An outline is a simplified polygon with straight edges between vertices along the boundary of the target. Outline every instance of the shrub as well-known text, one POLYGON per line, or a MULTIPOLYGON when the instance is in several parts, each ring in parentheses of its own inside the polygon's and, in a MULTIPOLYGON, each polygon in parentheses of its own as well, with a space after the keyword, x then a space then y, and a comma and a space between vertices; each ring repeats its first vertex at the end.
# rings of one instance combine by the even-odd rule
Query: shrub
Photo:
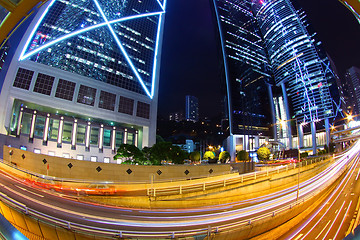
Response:
POLYGON ((270 151, 267 147, 262 147, 257 150, 258 159, 261 160, 268 160, 270 156, 271 152, 270 151))
POLYGON ((242 150, 238 152, 236 156, 237 160, 240 161, 245 161, 249 160, 249 153, 244 150, 242 150))

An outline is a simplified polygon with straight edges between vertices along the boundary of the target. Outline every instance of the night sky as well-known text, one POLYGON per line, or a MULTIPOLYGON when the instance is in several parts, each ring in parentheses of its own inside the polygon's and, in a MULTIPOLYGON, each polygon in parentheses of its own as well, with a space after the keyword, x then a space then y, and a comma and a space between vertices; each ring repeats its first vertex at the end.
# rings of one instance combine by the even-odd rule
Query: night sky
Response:
MULTIPOLYGON (((171 112, 185 111, 185 95, 192 95, 199 98, 199 111, 201 117, 212 117, 218 115, 223 111, 221 103, 220 84, 220 65, 219 50, 217 45, 214 24, 210 9, 210 0, 168 0, 164 32, 161 65, 159 93, 159 106, 158 113, 165 117, 171 112)), ((360 25, 350 11, 337 0, 297 0, 307 14, 308 18, 322 43, 325 50, 334 61, 341 79, 343 78, 345 71, 352 66, 360 67, 360 25)))

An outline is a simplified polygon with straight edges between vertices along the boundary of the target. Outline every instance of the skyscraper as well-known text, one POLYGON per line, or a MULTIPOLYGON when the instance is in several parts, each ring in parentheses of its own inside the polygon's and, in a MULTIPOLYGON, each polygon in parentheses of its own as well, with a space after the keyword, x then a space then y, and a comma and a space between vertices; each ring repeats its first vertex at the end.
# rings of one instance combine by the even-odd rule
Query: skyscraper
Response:
POLYGON ((20 138, 15 145, 26 145, 29 150, 40 149, 42 153, 69 156, 81 159, 88 159, 92 156, 96 156, 98 161, 108 161, 118 146, 122 143, 133 144, 141 148, 155 143, 157 108, 157 96, 159 64, 166 0, 140 1, 135 0, 115 1, 95 0, 91 1, 65 0, 51 0, 43 7, 29 26, 11 62, 2 87, 0 109, 4 110, 0 118, 1 134, 16 136, 20 138))
POLYGON ((349 95, 351 99, 349 100, 352 104, 351 109, 352 107, 353 112, 351 113, 356 115, 360 113, 360 69, 354 66, 353 66, 346 71, 345 78, 346 82, 343 84, 347 86, 349 95))
POLYGON ((199 121, 199 109, 198 100, 197 98, 193 96, 187 95, 186 98, 185 113, 185 117, 186 121, 191 121, 195 122, 199 121))
POLYGON ((252 12, 252 5, 251 1, 245 0, 240 1, 238 0, 227 1, 221 0, 214 0, 215 12, 217 19, 224 62, 227 95, 228 111, 230 123, 230 132, 233 136, 240 136, 240 137, 232 143, 239 142, 235 145, 243 145, 243 149, 250 149, 249 143, 252 137, 264 132, 269 133, 268 125, 272 122, 271 117, 271 103, 268 92, 271 84, 271 74, 268 67, 268 62, 259 27, 252 12), (246 136, 242 138, 240 135, 246 136))
MULTIPOLYGON (((253 144, 250 138, 255 138, 255 146, 259 141, 256 135, 260 133, 266 133, 264 129, 270 122, 274 125, 287 120, 287 128, 284 132, 287 146, 292 149, 291 120, 295 119, 299 123, 300 145, 302 137, 302 124, 311 123, 313 135, 313 143, 315 140, 315 122, 324 120, 327 128, 329 124, 328 119, 334 116, 332 97, 329 89, 333 84, 330 80, 332 71, 330 65, 319 49, 316 42, 305 26, 305 16, 302 11, 297 11, 290 0, 269 1, 263 0, 214 0, 215 11, 217 17, 223 53, 227 87, 227 93, 231 135, 244 134, 242 141, 245 150, 253 149, 249 145, 253 144), (259 129, 259 133, 252 131, 245 131, 250 128, 259 129), (241 126, 245 126, 243 131, 237 131, 241 126), (263 122, 259 121, 263 116, 263 122), (236 116, 237 111, 240 116, 236 116)), ((228 142, 231 146, 238 145, 239 139, 233 139, 228 142)))

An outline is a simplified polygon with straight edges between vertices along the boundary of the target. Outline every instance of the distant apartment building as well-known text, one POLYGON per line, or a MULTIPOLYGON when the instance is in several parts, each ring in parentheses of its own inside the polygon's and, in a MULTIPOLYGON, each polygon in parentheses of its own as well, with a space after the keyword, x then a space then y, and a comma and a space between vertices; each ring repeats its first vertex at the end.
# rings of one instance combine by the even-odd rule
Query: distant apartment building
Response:
POLYGON ((170 121, 174 121, 179 122, 184 120, 184 114, 181 112, 173 112, 175 113, 170 113, 169 115, 169 119, 170 121))
POLYGON ((197 122, 199 121, 199 107, 198 100, 197 98, 193 96, 188 95, 186 96, 185 117, 186 121, 190 121, 197 122))

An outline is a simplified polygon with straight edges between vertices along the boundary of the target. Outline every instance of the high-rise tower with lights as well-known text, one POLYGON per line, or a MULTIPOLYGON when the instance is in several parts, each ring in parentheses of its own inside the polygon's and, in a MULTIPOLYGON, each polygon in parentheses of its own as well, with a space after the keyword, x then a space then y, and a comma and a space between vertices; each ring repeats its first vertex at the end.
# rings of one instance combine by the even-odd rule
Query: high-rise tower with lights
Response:
POLYGON ((7 71, 1 91, 0 104, 0 130, 2 135, 16 136, 17 138, 6 138, 5 143, 16 146, 20 145, 29 150, 52 155, 104 162, 111 162, 113 153, 121 143, 133 144, 140 148, 154 144, 156 138, 157 94, 159 75, 159 67, 166 0, 139 1, 135 0, 116 1, 96 0, 87 1, 69 0, 50 0, 37 14, 24 35, 7 71))
POLYGON ((291 122, 297 122, 299 126, 300 145, 302 145, 302 126, 310 122, 312 128, 313 142, 316 141, 315 132, 316 134, 315 123, 323 120, 328 130, 329 124, 328 119, 334 117, 333 102, 330 92, 330 87, 335 83, 331 79, 332 74, 330 63, 321 51, 313 35, 309 33, 306 27, 306 17, 303 12, 295 9, 293 3, 289 0, 270 1, 262 0, 213 0, 221 42, 226 80, 230 127, 230 146, 238 145, 239 141, 235 136, 239 134, 244 135, 242 143, 244 149, 251 150, 251 138, 255 138, 255 145, 259 146, 257 136, 263 134, 269 136, 269 132, 265 131, 266 127, 273 126, 277 127, 273 138, 281 137, 289 148, 293 147, 291 122))

